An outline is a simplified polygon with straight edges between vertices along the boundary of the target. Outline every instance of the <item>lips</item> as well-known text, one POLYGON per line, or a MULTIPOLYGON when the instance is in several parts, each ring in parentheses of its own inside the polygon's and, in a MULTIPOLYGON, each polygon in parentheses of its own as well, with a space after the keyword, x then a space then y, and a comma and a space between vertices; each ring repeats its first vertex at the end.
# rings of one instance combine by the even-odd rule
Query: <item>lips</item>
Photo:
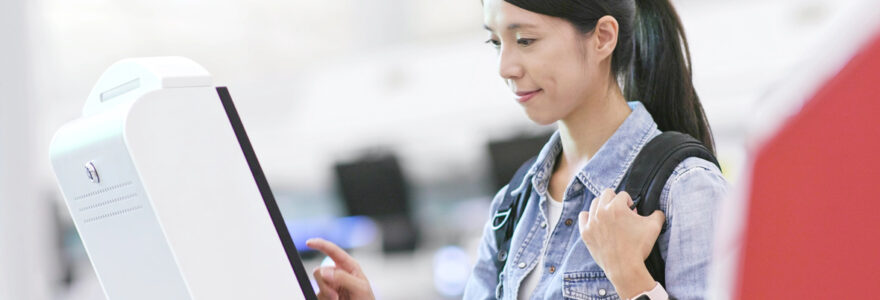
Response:
POLYGON ((542 89, 538 89, 536 90, 515 92, 517 101, 520 103, 524 103, 528 101, 537 94, 542 91, 542 89))

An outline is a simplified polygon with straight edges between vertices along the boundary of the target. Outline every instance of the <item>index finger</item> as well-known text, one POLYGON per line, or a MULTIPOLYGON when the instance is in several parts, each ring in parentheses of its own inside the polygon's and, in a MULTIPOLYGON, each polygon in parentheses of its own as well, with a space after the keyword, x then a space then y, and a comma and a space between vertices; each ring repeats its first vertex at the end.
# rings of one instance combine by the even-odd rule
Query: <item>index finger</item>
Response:
POLYGON ((630 195, 625 191, 622 191, 619 193, 610 201, 611 205, 623 207, 624 206, 628 208, 634 208, 634 204, 632 199, 630 195))
POLYGON ((604 190, 603 191, 598 198, 598 205, 601 209, 602 208, 606 207, 614 198, 616 194, 613 189, 608 188, 604 190))
POLYGON ((337 245, 333 243, 320 238, 314 238, 306 241, 306 245, 311 248, 322 252, 331 258, 337 266, 349 272, 358 274, 359 275, 362 273, 359 265, 355 259, 337 245))

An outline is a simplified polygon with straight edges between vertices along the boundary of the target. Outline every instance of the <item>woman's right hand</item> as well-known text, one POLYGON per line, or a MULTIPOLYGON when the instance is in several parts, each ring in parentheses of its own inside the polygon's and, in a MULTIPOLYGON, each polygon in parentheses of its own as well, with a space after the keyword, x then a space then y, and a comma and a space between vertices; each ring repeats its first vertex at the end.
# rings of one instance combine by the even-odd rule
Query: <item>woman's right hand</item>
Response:
POLYGON ((359 300, 363 299, 370 300, 375 299, 368 280, 362 271, 358 263, 347 253, 342 249, 333 243, 319 238, 306 240, 306 245, 311 248, 322 252, 331 258, 334 262, 336 266, 324 266, 316 268, 313 272, 314 277, 319 286, 318 298, 324 300, 359 300))

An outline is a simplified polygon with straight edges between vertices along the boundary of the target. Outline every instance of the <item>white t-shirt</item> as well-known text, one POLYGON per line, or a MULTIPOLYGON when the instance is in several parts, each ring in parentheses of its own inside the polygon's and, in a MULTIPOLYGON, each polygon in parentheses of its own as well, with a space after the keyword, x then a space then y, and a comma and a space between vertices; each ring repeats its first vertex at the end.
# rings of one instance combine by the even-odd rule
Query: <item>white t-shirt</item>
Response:
MULTIPOLYGON (((543 274, 545 268, 543 268, 546 247, 542 247, 542 252, 539 258, 538 264, 529 273, 524 279, 520 287, 518 296, 518 300, 529 299, 537 286, 543 274)), ((551 196, 548 195, 548 230, 553 230, 556 226, 561 217, 563 206, 563 202, 554 200, 551 196)), ((548 232, 552 234, 552 231, 548 232)))

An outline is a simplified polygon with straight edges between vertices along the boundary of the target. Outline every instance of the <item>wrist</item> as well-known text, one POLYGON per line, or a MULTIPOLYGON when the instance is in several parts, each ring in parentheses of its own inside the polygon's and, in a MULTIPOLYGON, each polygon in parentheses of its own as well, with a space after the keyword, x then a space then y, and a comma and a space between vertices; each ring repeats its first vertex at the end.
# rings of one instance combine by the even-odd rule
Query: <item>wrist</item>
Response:
POLYGON ((636 298, 631 300, 669 300, 670 298, 668 294, 663 287, 658 281, 651 290, 642 293, 636 296, 636 298))
POLYGON ((621 268, 615 272, 605 272, 621 299, 630 299, 644 292, 649 291, 655 287, 656 282, 650 274, 644 264, 640 262, 637 264, 632 264, 621 268))

